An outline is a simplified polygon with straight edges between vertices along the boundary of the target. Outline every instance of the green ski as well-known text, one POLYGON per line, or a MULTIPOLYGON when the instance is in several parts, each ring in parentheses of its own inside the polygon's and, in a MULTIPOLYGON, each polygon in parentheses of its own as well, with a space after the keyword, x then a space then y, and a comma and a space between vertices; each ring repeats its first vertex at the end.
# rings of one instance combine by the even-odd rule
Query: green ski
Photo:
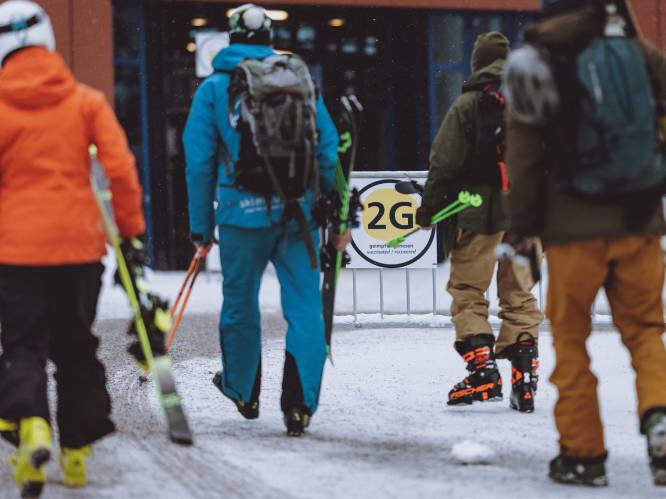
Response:
POLYGON ((358 224, 357 213, 361 206, 357 191, 350 191, 350 177, 354 169, 363 107, 354 95, 348 97, 344 96, 340 100, 342 107, 341 118, 338 125, 340 138, 339 157, 335 175, 333 196, 327 200, 326 213, 325 217, 328 223, 324 231, 321 254, 321 265, 323 273, 322 297, 325 334, 328 356, 332 359, 331 346, 336 289, 340 270, 348 261, 348 255, 334 248, 332 242, 333 234, 344 234, 348 229, 358 224))
MULTIPOLYGON (((165 415, 170 439, 177 444, 189 445, 193 444, 193 438, 185 415, 172 372, 170 357, 161 353, 155 357, 144 319, 146 311, 137 294, 141 287, 131 273, 121 247, 121 240, 117 226, 115 222, 110 204, 111 192, 107 189, 101 186, 101 181, 95 178, 100 176, 102 168, 96 168, 91 180, 93 190, 96 197, 108 239, 113 248, 117 263, 120 280, 129 300, 134 316, 134 323, 140 346, 140 352, 148 370, 152 374, 153 380, 157 389, 160 403, 165 415)), ((167 314, 158 314, 159 308, 155 314, 155 321, 164 323, 164 329, 168 331, 168 323, 171 319, 167 314)), ((91 146, 91 158, 95 164, 95 148, 91 146)))

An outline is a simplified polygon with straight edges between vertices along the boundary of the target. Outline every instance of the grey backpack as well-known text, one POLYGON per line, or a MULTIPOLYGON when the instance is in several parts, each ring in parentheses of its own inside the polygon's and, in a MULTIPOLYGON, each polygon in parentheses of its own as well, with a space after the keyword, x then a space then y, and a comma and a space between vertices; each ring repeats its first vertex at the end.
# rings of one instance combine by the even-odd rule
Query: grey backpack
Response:
POLYGON ((307 190, 318 190, 318 171, 314 153, 318 142, 316 119, 316 89, 305 62, 297 55, 274 55, 262 60, 246 59, 234 71, 229 88, 229 105, 241 111, 236 127, 242 137, 239 158, 234 167, 234 178, 240 188, 266 196, 278 195, 283 202, 303 196, 307 190))
POLYGON ((265 197, 270 214, 272 196, 277 196, 284 205, 283 223, 293 218, 298 222, 313 265, 316 266, 316 258, 308 224, 298 200, 309 191, 319 194, 319 172, 315 151, 318 144, 318 131, 316 121, 316 108, 317 94, 315 85, 305 62, 297 55, 273 55, 262 60, 244 59, 232 74, 228 91, 230 115, 235 115, 240 109, 240 116, 235 126, 241 137, 239 156, 232 172, 235 184, 240 189, 258 194, 265 197))

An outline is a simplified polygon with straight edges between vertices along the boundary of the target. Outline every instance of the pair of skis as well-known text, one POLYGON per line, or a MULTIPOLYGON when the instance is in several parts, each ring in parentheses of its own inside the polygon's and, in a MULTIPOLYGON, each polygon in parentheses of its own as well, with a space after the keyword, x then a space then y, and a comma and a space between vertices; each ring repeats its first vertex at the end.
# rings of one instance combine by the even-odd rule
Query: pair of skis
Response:
POLYGON ((323 273, 322 296, 325 337, 328 355, 331 359, 331 347, 335 298, 340 269, 348 262, 348 255, 343 251, 337 251, 332 242, 334 234, 344 235, 348 229, 358 225, 357 211, 362 208, 357 190, 350 191, 350 178, 355 166, 363 107, 355 95, 341 97, 340 101, 342 109, 338 125, 340 140, 338 152, 338 161, 335 174, 333 198, 329 202, 326 216, 328 224, 324 231, 322 244, 321 259, 321 265, 323 273))
POLYGON ((157 390, 160 403, 164 413, 171 441, 178 444, 189 445, 193 444, 193 437, 185 415, 172 371, 170 358, 166 355, 154 355, 151 346, 147 329, 143 318, 142 307, 136 292, 136 286, 121 248, 121 238, 115 221, 110 203, 111 193, 106 186, 108 182, 95 158, 95 148, 91 147, 91 157, 93 164, 92 188, 96 198, 108 240, 113 248, 117 262, 120 279, 127 295, 133 312, 136 330, 140 345, 148 370, 152 375, 157 390))

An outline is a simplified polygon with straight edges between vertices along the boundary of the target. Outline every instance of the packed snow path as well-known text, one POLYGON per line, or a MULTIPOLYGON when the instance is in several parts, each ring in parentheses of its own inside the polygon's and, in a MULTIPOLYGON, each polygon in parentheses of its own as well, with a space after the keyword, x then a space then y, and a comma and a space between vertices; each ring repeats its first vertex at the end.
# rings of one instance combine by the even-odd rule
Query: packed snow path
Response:
MULTIPOLYGON (((601 375, 600 393, 610 456, 608 466, 611 487, 596 491, 553 484, 546 477, 547 465, 558 449, 551 410, 557 393, 547 380, 554 361, 550 337, 544 336, 541 343, 541 381, 534 415, 519 414, 508 409, 509 363, 499 361, 505 383, 505 401, 449 409, 445 404, 447 392, 464 374, 463 364, 451 347, 453 331, 432 329, 348 330, 337 332, 334 341, 335 368, 327 364, 320 409, 305 438, 286 438, 279 409, 279 394, 283 355, 282 331, 285 324, 272 313, 264 318, 264 380, 259 421, 245 421, 209 381, 218 366, 216 317, 210 315, 186 317, 174 347, 175 370, 197 442, 194 448, 182 448, 167 442, 151 383, 140 385, 137 372, 124 351, 126 321, 103 320, 96 327, 103 341, 102 354, 107 366, 119 432, 98 444, 90 460, 90 485, 78 492, 62 487, 58 466, 52 461, 44 498, 138 498, 142 499, 225 498, 466 498, 478 493, 495 498, 569 497, 642 498, 666 497, 666 491, 651 486, 643 439, 638 435, 633 378, 628 357, 616 333, 596 333, 589 342, 596 372, 601 375), (489 464, 461 465, 461 455, 469 459, 489 464)), ((0 466, 0 497, 17 497, 7 465, 0 466)), ((6 453, 11 449, 2 442, 0 452, 6 453)))

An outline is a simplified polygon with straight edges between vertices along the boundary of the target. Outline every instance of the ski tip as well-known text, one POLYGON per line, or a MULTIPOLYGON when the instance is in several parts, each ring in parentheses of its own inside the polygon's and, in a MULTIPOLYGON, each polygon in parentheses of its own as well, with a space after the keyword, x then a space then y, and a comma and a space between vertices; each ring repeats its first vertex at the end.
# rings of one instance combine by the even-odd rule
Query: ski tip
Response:
POLYGON ((183 446, 192 446, 194 443, 192 434, 188 432, 181 433, 181 432, 176 433, 172 432, 170 435, 170 440, 174 443, 183 446))

